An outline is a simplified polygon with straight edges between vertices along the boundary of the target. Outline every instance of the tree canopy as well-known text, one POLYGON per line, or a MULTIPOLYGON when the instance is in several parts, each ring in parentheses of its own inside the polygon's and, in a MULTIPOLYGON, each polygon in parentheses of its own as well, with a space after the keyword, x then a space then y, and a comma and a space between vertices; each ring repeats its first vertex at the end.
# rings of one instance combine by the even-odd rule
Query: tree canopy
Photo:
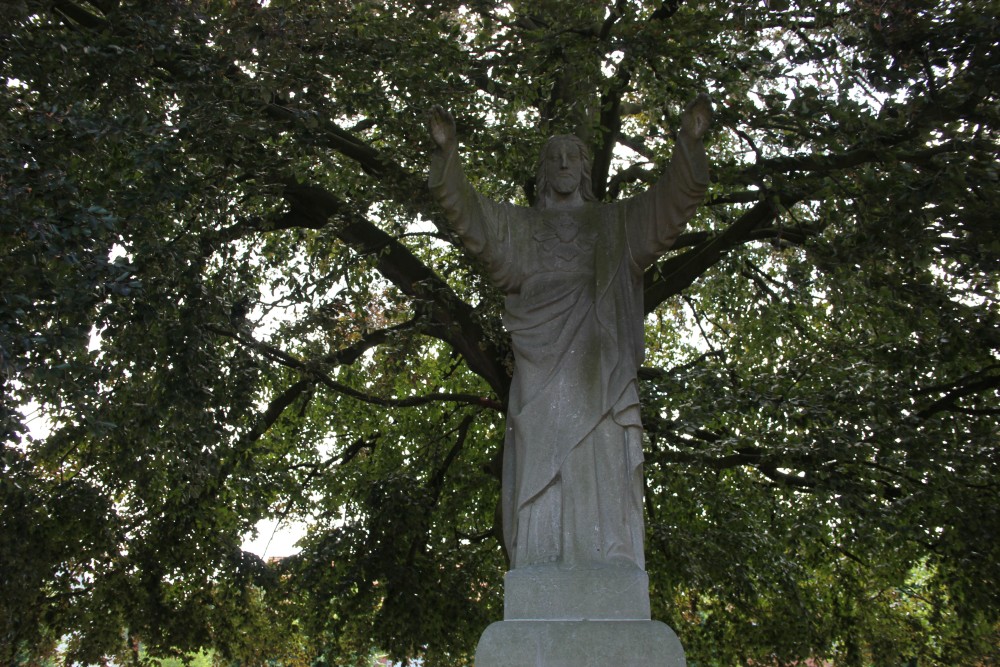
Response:
POLYGON ((708 199, 674 250, 646 272, 647 362, 641 373, 646 454, 647 556, 654 616, 676 628, 693 665, 787 665, 811 657, 842 665, 988 665, 1000 654, 1000 344, 998 211, 1000 207, 1000 23, 988 0, 535 1, 24 0, 6 3, 0 19, 0 431, 0 661, 135 661, 211 648, 220 661, 339 665, 364 661, 374 648, 437 665, 468 663, 480 631, 502 616, 503 555, 496 514, 505 405, 512 360, 500 318, 501 298, 453 236, 426 189, 428 108, 441 103, 456 116, 467 172, 481 193, 530 204, 538 149, 550 134, 575 133, 592 149, 594 193, 607 202, 643 190, 666 167, 684 103, 706 90, 717 105, 707 144, 714 173, 708 199), (310 527, 299 555, 271 564, 241 549, 243 537, 263 518, 306 521, 310 527))

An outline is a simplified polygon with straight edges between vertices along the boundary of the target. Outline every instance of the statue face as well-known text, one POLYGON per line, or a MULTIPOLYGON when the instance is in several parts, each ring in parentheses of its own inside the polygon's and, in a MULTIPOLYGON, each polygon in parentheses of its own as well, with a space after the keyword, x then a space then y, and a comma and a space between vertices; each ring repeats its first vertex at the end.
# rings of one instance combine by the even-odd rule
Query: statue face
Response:
POLYGON ((578 147, 568 141, 557 141, 548 145, 543 162, 546 183, 556 193, 563 196, 573 194, 580 186, 584 163, 578 147))

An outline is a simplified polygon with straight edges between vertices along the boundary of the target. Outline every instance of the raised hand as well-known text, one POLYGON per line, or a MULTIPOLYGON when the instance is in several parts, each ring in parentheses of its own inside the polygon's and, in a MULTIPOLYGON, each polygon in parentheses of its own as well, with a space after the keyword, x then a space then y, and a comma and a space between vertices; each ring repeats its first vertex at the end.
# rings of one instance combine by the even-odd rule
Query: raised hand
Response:
POLYGON ((700 139, 705 133, 712 123, 713 108, 711 100, 708 95, 704 93, 700 93, 697 97, 688 104, 681 116, 681 131, 696 139, 700 139))
POLYGON ((457 137, 455 121, 451 113, 439 105, 434 105, 430 111, 428 123, 431 136, 434 141, 442 151, 447 152, 455 149, 457 145, 457 137))

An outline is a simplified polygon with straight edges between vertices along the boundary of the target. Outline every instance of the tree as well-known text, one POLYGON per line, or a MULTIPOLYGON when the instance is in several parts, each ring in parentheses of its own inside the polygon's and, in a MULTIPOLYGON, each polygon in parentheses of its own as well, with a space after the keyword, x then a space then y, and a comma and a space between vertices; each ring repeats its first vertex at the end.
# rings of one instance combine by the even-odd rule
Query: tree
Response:
POLYGON ((3 447, 0 613, 4 662, 36 659, 68 637, 67 660, 128 659, 213 647, 219 660, 364 662, 373 647, 442 664, 462 663, 487 623, 500 617, 503 561, 495 514, 510 356, 497 295, 454 238, 425 190, 427 108, 440 102, 456 115, 470 179, 494 198, 532 202, 534 160, 548 134, 574 132, 594 150, 594 194, 608 201, 643 188, 664 168, 683 104, 703 90, 716 100, 716 125, 709 139, 714 178, 707 203, 672 253, 647 273, 648 359, 642 374, 647 445, 647 547, 655 616, 675 626, 694 664, 785 664, 813 656, 842 664, 995 665, 999 629, 1000 509, 997 442, 1000 330, 998 308, 998 23, 987 2, 942 0, 777 1, 765 3, 604 2, 286 2, 21 0, 4 10, 2 48, 0 339, 3 447), (312 525, 300 555, 272 565, 240 550, 241 538, 263 517, 299 518, 312 525), (44 432, 29 432, 30 415, 44 420, 44 432))

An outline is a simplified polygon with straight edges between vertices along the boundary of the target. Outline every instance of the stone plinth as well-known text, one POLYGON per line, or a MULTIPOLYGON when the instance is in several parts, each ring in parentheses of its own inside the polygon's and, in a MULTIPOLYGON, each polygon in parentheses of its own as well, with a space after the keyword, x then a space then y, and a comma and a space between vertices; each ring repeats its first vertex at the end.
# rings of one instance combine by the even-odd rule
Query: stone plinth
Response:
POLYGON ((475 667, 685 667, 686 663, 682 646, 673 631, 663 623, 656 621, 504 621, 491 624, 482 635, 477 648, 475 662, 475 667))
POLYGON ((506 573, 504 583, 504 620, 650 620, 650 607, 648 589, 648 577, 645 571, 637 568, 601 567, 589 569, 564 569, 548 566, 517 568, 506 573))
POLYGON ((511 571, 505 576, 504 621, 491 624, 481 636, 475 659, 475 667, 685 667, 686 663, 682 646, 673 631, 663 623, 650 620, 648 577, 644 571, 631 567, 598 567, 590 569, 564 569, 553 565, 519 568, 511 571))

